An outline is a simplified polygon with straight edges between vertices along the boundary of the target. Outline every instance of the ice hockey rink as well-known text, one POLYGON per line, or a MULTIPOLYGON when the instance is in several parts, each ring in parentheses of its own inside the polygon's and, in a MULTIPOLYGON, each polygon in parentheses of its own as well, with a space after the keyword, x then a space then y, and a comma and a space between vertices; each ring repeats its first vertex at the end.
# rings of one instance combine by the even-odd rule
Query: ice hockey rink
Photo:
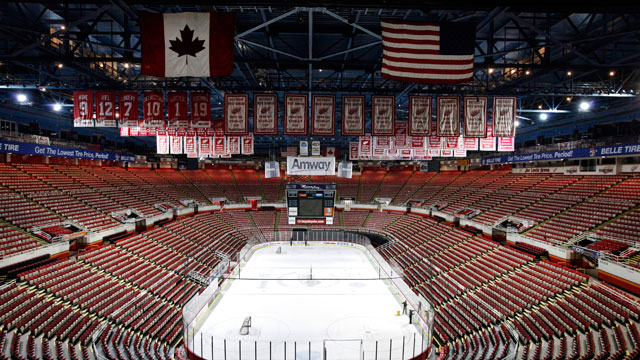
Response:
POLYGON ((340 245, 314 244, 310 242, 308 247, 303 244, 288 246, 269 246, 256 250, 233 278, 226 283, 191 340, 191 348, 195 354, 207 359, 281 359, 336 360, 377 359, 409 359, 421 352, 424 339, 422 327, 410 324, 408 316, 402 314, 402 299, 393 292, 388 275, 381 273, 366 249, 340 245), (246 335, 239 334, 243 323, 250 316, 252 325, 246 335))

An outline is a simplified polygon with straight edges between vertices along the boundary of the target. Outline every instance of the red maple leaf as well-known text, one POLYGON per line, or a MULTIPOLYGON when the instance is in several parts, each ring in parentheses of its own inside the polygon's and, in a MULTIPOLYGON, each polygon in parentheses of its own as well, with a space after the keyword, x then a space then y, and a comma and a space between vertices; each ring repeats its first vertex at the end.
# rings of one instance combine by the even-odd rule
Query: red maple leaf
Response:
POLYGON ((171 45, 169 49, 177 53, 179 57, 183 56, 187 56, 186 60, 188 65, 188 56, 196 57, 197 53, 205 49, 204 45, 204 40, 200 40, 197 36, 194 40, 193 37, 194 31, 189 28, 187 23, 183 29, 184 30, 180 30, 180 35, 181 39, 176 38, 175 40, 171 40, 169 41, 171 45))

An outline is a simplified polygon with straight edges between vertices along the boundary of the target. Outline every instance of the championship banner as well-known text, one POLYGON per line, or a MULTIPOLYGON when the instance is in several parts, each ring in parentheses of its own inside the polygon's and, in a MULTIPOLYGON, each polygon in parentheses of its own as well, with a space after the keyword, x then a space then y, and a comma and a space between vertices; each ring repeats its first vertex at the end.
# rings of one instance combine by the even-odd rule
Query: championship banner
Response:
POLYGON ((157 143, 157 154, 169 154, 169 137, 165 135, 159 135, 156 137, 157 143))
POLYGON ((116 111, 115 103, 116 93, 111 91, 107 91, 103 92, 99 91, 96 94, 96 116, 95 127, 117 127, 116 116, 116 111))
POLYGON ((249 134, 248 136, 243 136, 242 139, 242 144, 241 153, 244 155, 252 155, 254 152, 254 141, 253 134, 249 134))
POLYGON ((461 149, 459 148, 454 150, 454 157, 457 157, 462 158, 467 157, 467 151, 465 149, 461 149))
POLYGON ((225 110, 224 129, 225 135, 244 135, 248 134, 249 101, 249 97, 248 94, 225 94, 224 106, 225 110))
POLYGON ((365 97, 362 95, 342 95, 342 118, 341 116, 342 127, 341 132, 343 136, 363 136, 365 133, 365 97))
POLYGON ((447 137, 443 138, 444 143, 442 148, 445 149, 454 149, 458 147, 458 137, 447 137))
POLYGON ((358 155, 359 153, 359 158, 364 159, 368 159, 371 157, 372 153, 372 139, 371 135, 364 135, 366 136, 361 136, 359 140, 359 148, 358 155))
POLYGON ((430 132, 429 127, 431 123, 431 96, 409 96, 409 104, 408 127, 408 134, 412 136, 428 136, 430 132))
POLYGON ((410 147, 413 149, 425 149, 425 139, 424 137, 416 136, 411 136, 411 142, 410 147))
POLYGON ((287 166, 286 175, 315 175, 326 176, 335 175, 335 157, 287 157, 287 166))
POLYGON ((421 160, 428 155, 426 149, 413 149, 413 155, 414 159, 419 159, 421 160))
POLYGON ((184 151, 187 155, 188 158, 197 158, 198 154, 196 146, 196 138, 193 136, 189 136, 184 138, 184 151))
POLYGON ((479 139, 474 137, 470 138, 464 137, 463 140, 463 147, 465 150, 476 151, 478 150, 478 147, 479 139))
POLYGON ((411 150, 413 149, 401 149, 399 153, 400 156, 402 160, 411 160, 413 151, 411 150))
POLYGON ((459 114, 460 110, 459 107, 460 105, 458 97, 451 97, 441 96, 437 98, 437 114, 436 118, 437 124, 437 136, 446 137, 458 137, 460 134, 460 123, 459 114))
POLYGON ((372 160, 381 160, 385 157, 387 153, 387 149, 378 148, 374 148, 373 151, 372 160))
POLYGON ((74 103, 73 101, 74 111, 74 127, 94 127, 93 114, 93 91, 74 91, 73 94, 74 103))
POLYGON ((147 128, 143 127, 139 127, 137 131, 137 135, 134 136, 137 136, 146 137, 147 135, 147 128))
POLYGON ((359 146, 360 142, 350 142, 349 145, 349 159, 352 160, 358 160, 359 158, 359 146))
POLYGON ((164 98, 162 92, 144 92, 143 103, 143 120, 141 126, 149 128, 164 128, 164 116, 163 112, 164 98))
POLYGON ((371 135, 376 136, 382 136, 387 135, 392 136, 394 135, 395 111, 395 96, 372 96, 371 101, 371 126, 372 128, 371 135))
POLYGON ((439 157, 440 155, 440 149, 428 149, 427 152, 427 156, 434 157, 439 157))
POLYGON ((209 137, 199 137, 198 140, 198 152, 200 157, 212 157, 211 144, 211 138, 209 137))
POLYGON ((173 154, 182 154, 183 151, 182 146, 182 137, 175 136, 171 136, 173 137, 170 137, 170 153, 173 154))
POLYGON ((398 150, 396 149, 389 149, 388 148, 387 153, 388 158, 392 159, 392 160, 396 158, 398 155, 398 150))
POLYGON ((517 109, 516 108, 516 97, 493 97, 493 118, 492 122, 493 126, 493 137, 515 137, 515 122, 517 109))
POLYGON ((129 128, 120 128, 120 136, 123 137, 128 137, 129 135, 129 128))
POLYGON ((212 124, 211 119, 211 108, 210 93, 206 92, 190 92, 191 128, 210 128, 212 124))
POLYGON ((186 92, 169 92, 167 95, 168 112, 167 127, 170 128, 189 128, 188 111, 188 97, 186 92))
POLYGON ((133 128, 128 128, 129 130, 129 136, 133 137, 138 136, 139 130, 138 126, 133 128))
POLYGON ((440 157, 453 157, 453 154, 454 150, 450 149, 443 149, 441 150, 440 151, 440 157))
POLYGON ((228 141, 229 153, 232 155, 239 155, 241 152, 240 146, 241 148, 240 142, 241 138, 237 136, 231 136, 233 137, 228 137, 228 141))
POLYGON ((488 137, 479 139, 480 152, 481 151, 495 151, 496 149, 496 140, 494 136, 493 138, 492 128, 492 124, 490 123, 488 124, 487 125, 487 136, 488 137))
POLYGON ((374 141, 375 148, 387 149, 391 148, 391 137, 387 136, 375 136, 377 137, 373 137, 374 141))
POLYGON ((311 136, 335 136, 336 108, 336 95, 316 95, 312 95, 311 112, 311 136))
POLYGON ((213 140, 214 145, 213 146, 213 154, 216 156, 224 156, 227 151, 226 137, 222 136, 216 136, 213 140))
POLYGON ((407 132, 408 127, 408 123, 406 122, 396 122, 394 126, 395 130, 394 144, 393 148, 398 149, 407 147, 408 143, 407 132))
POLYGON ((255 94, 253 97, 254 106, 253 121, 253 133, 256 135, 278 135, 278 98, 276 94, 255 94))
POLYGON ((147 131, 147 136, 156 136, 157 134, 156 128, 150 128, 146 129, 147 131))
POLYGON ((510 152, 515 150, 515 141, 515 137, 499 137, 498 140, 498 151, 501 151, 510 152))
POLYGON ((296 135, 307 136, 308 111, 308 100, 307 95, 301 94, 285 94, 284 103, 284 132, 283 130, 284 135, 296 135))
POLYGON ((138 104, 138 100, 139 96, 138 92, 118 92, 119 104, 119 126, 122 128, 136 127, 139 126, 138 104))
POLYGON ((487 121, 488 97, 474 97, 466 96, 463 98, 464 106, 463 129, 465 138, 483 138, 487 136, 487 121))

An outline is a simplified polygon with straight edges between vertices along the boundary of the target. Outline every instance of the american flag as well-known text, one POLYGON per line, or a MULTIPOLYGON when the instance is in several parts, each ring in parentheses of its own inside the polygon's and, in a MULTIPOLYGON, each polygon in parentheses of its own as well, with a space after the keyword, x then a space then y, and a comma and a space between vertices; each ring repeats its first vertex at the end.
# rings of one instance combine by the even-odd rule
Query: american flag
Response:
POLYGON ((473 70, 475 39, 475 23, 435 23, 382 20, 383 61, 382 72, 383 77, 402 81, 437 84, 449 84, 462 83, 471 79, 473 75, 473 70))

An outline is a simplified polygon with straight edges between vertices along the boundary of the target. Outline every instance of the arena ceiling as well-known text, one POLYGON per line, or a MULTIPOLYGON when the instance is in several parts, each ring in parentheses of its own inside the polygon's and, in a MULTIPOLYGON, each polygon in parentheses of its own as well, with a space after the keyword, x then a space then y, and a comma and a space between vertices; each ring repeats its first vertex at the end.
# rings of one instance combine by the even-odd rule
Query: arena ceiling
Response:
MULTIPOLYGON (((64 103, 63 111, 70 110, 70 92, 75 89, 208 89, 214 94, 213 115, 222 117, 222 97, 225 92, 270 91, 280 92, 382 93, 396 95, 401 118, 410 93, 515 95, 519 96, 522 119, 532 119, 525 112, 551 111, 569 117, 576 109, 576 97, 595 98, 601 108, 637 106, 635 95, 640 89, 640 6, 630 7, 623 2, 592 3, 558 2, 553 8, 531 3, 508 7, 496 2, 468 2, 354 1, 331 4, 326 2, 306 1, 294 4, 284 1, 141 1, 107 0, 101 1, 38 1, 4 2, 0 5, 0 98, 9 107, 16 88, 31 92, 32 106, 50 109, 53 103, 64 103), (163 12, 199 11, 236 11, 235 72, 230 76, 219 78, 163 79, 140 75, 140 39, 137 18, 140 11, 163 12), (454 86, 422 85, 393 81, 380 77, 381 57, 380 18, 438 21, 475 22, 477 26, 474 80, 467 84, 454 86)), ((523 126, 538 126, 537 121, 523 122, 523 126)))

